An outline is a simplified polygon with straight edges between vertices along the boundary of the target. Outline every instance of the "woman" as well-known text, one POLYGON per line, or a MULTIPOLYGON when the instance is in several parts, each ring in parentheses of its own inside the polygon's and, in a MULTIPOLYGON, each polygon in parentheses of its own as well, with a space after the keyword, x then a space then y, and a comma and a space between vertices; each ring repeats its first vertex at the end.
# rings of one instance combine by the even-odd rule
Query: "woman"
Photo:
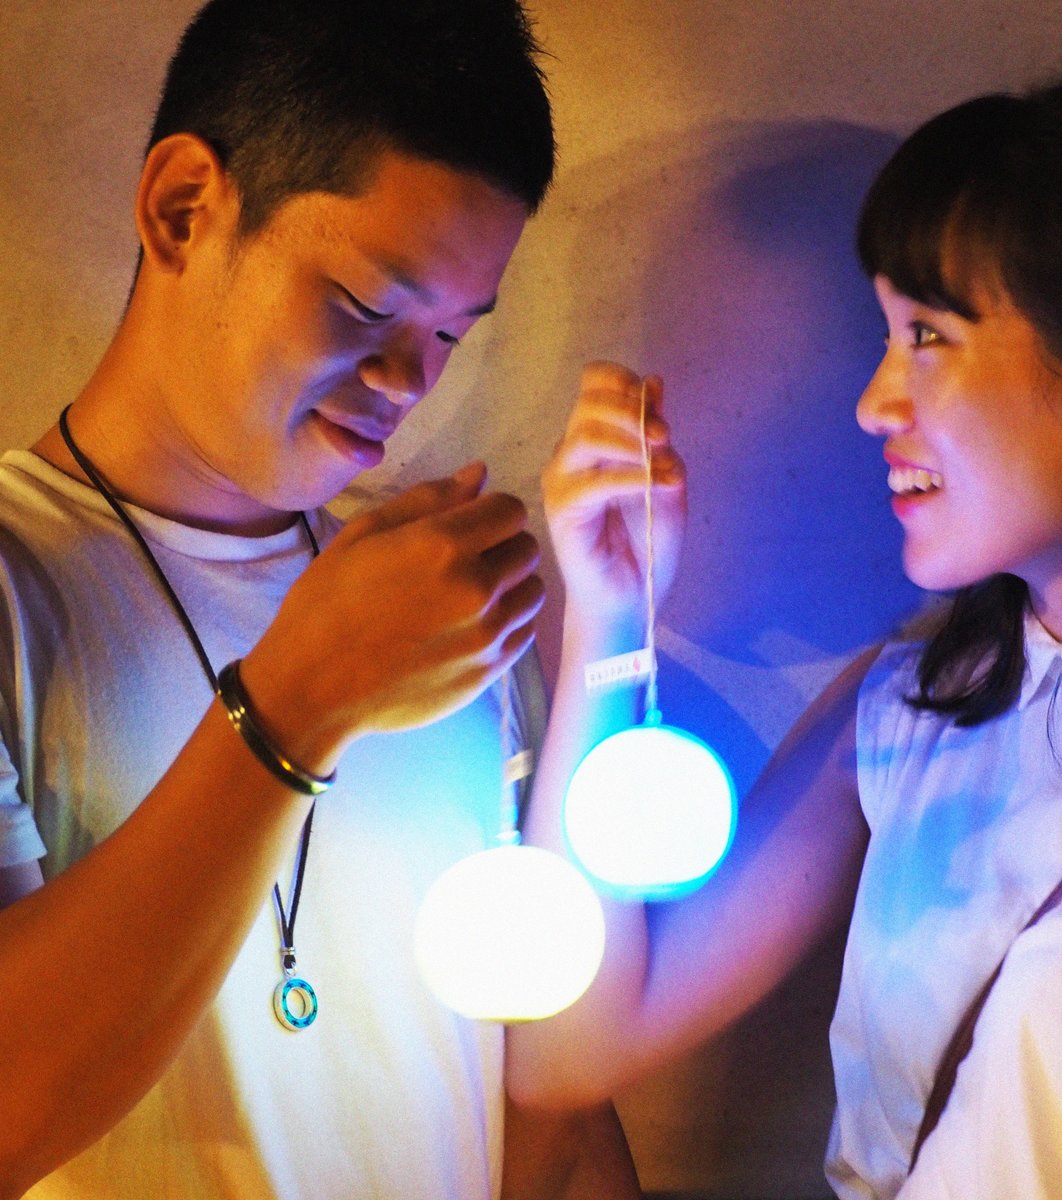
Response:
MULTIPOLYGON (((886 352, 856 409, 861 428, 883 440, 893 507, 904 531, 904 570, 920 587, 957 592, 940 630, 923 645, 892 644, 853 663, 799 721, 744 804, 738 838, 727 862, 700 893, 648 911, 616 905, 610 914, 611 958, 585 1000, 553 1021, 514 1032, 511 1090, 540 1104, 584 1104, 722 1028, 771 989, 827 932, 852 913, 841 990, 831 1034, 838 1102, 826 1171, 839 1197, 1058 1197, 1062 1184, 1062 908, 1023 928, 1062 877, 1062 740, 1054 732, 1062 649, 1062 86, 970 101, 933 119, 901 146, 872 187, 861 215, 858 245, 887 321, 886 352), (1008 959, 988 998, 943 1114, 910 1168, 938 1067, 963 1014, 1005 955, 1008 959)), ((532 824, 535 836, 557 845, 556 781, 543 781, 532 824)))

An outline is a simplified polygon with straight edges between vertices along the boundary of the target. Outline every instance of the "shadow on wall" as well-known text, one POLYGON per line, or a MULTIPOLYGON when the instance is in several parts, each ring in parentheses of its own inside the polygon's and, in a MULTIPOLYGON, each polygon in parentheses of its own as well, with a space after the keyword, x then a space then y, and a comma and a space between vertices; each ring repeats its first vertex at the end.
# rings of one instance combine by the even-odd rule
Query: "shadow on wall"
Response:
MULTIPOLYGON (((857 429, 853 408, 880 355, 883 324, 851 246, 861 196, 896 141, 883 133, 838 122, 757 125, 727 124, 667 144, 633 145, 619 158, 592 163, 564 191, 584 199, 572 210, 567 287, 553 290, 571 297, 570 342, 557 356, 561 363, 608 355, 665 375, 670 415, 691 474, 690 532, 680 580, 663 614, 661 696, 665 718, 689 727, 722 751, 743 793, 793 718, 847 658, 894 628, 920 601, 901 573, 899 532, 888 505, 880 446, 857 429), (583 344, 583 330, 615 330, 611 346, 583 344)), ((821 1163, 833 1101, 826 1037, 839 968, 841 943, 836 939, 730 1033, 625 1096, 623 1108, 645 1187, 714 1197, 823 1195, 821 1163)))
POLYGON ((853 407, 880 354, 883 322, 853 253, 854 227, 862 194, 896 142, 892 136, 843 122, 729 124, 685 135, 679 142, 632 146, 620 158, 595 162, 565 182, 564 193, 584 198, 570 212, 569 281, 571 342, 557 357, 567 363, 606 353, 665 376, 670 416, 690 468, 690 530, 679 582, 664 612, 662 686, 665 716, 684 722, 724 751, 743 791, 796 714, 846 659, 893 628, 918 602, 918 593, 901 577, 898 528, 888 506, 880 447, 857 428, 853 407), (610 347, 583 346, 584 330, 614 330, 610 347))

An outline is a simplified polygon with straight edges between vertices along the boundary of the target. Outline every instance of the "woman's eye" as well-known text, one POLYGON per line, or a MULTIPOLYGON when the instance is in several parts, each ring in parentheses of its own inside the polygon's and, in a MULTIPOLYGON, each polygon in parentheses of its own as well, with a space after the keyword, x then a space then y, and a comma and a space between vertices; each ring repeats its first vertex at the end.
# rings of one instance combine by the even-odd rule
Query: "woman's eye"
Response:
POLYGON ((916 348, 922 348, 942 341, 941 335, 931 326, 921 321, 916 321, 911 322, 912 345, 916 348))

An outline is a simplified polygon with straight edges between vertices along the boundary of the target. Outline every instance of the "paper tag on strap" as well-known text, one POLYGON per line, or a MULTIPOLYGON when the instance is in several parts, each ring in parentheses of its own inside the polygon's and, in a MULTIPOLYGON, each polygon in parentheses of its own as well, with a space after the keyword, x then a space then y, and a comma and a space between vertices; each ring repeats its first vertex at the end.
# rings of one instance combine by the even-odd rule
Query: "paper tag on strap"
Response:
POLYGON ((588 664, 585 669, 585 679, 587 691, 592 692, 635 684, 646 680, 650 675, 654 665, 653 655, 648 648, 638 650, 588 664))
POLYGON ((506 760, 504 766, 504 783, 509 784, 515 784, 526 778, 533 772, 533 755, 531 749, 524 749, 506 760))

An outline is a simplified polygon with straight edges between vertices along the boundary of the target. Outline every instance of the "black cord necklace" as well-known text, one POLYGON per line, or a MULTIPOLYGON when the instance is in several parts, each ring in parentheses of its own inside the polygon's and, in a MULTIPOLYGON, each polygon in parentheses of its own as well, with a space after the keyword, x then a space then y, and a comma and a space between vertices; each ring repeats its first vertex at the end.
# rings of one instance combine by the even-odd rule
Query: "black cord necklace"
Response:
MULTIPOLYGON (((274 883, 273 896, 280 932, 280 957, 284 977, 274 990, 274 1010, 279 1021, 285 1028, 296 1031, 307 1028, 317 1017, 318 1003, 315 991, 306 980, 296 975, 294 933, 308 854, 314 808, 312 806, 303 827, 297 854, 288 911, 284 908, 278 883, 274 883), (292 1006, 292 998, 296 1001, 298 1012, 292 1006)), ((219 680, 191 620, 141 531, 87 457, 76 444, 68 427, 68 405, 59 416, 59 426, 64 442, 81 469, 133 538, 190 640, 214 694, 219 694, 219 680)), ((299 518, 308 539, 313 558, 319 554, 320 548, 305 513, 300 511, 299 518)))

